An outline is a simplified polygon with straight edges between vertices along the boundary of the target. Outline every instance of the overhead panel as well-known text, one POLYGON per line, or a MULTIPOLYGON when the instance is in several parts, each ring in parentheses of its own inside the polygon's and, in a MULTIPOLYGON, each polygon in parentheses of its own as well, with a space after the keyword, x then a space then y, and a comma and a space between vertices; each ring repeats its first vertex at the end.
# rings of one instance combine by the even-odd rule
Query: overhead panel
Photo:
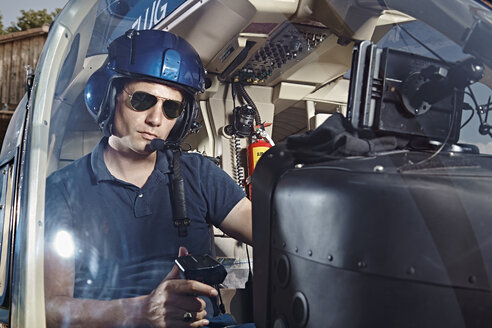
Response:
POLYGON ((243 62, 233 61, 219 77, 223 80, 232 80, 245 83, 265 85, 279 77, 284 72, 292 67, 301 61, 317 48, 330 34, 327 28, 322 27, 293 23, 286 21, 273 32, 266 40, 262 46, 254 50, 254 42, 245 45, 244 51, 250 51, 250 53, 245 53, 243 62), (246 58, 249 58, 245 63, 246 58))

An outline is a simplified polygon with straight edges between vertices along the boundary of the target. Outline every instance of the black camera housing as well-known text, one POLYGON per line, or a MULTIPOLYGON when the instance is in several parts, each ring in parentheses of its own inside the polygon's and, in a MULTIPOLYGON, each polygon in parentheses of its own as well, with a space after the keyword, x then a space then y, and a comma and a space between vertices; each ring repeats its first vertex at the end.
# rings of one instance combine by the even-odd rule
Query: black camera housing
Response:
POLYGON ((439 60, 388 48, 380 48, 368 41, 364 41, 354 48, 352 65, 347 117, 358 131, 378 135, 397 135, 411 139, 418 137, 450 143, 456 143, 459 138, 464 92, 464 86, 453 79, 453 72, 458 70, 462 66, 445 63, 439 60))

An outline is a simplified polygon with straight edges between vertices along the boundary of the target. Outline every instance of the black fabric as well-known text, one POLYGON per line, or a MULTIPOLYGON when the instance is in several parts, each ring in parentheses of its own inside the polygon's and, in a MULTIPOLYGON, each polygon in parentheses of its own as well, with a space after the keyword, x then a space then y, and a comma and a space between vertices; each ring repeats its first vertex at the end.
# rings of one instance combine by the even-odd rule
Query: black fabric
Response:
POLYGON ((384 136, 372 138, 365 138, 361 137, 348 120, 339 113, 335 113, 316 129, 301 135, 294 135, 287 138, 287 148, 293 152, 295 158, 305 160, 325 158, 336 158, 350 156, 360 156, 369 155, 374 153, 394 150, 402 148, 408 144, 406 140, 393 136, 384 136))

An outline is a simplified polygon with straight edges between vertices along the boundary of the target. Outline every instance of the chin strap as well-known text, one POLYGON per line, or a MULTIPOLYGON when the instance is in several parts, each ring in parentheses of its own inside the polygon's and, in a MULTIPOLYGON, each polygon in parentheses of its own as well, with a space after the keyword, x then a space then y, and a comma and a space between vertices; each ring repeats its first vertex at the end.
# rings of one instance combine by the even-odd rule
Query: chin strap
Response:
POLYGON ((187 229, 190 224, 190 219, 187 217, 186 202, 184 186, 184 181, 182 177, 180 161, 181 149, 173 149, 173 170, 174 174, 173 185, 173 199, 172 197, 174 217, 173 219, 174 225, 178 230, 179 237, 186 237, 188 233, 187 229))

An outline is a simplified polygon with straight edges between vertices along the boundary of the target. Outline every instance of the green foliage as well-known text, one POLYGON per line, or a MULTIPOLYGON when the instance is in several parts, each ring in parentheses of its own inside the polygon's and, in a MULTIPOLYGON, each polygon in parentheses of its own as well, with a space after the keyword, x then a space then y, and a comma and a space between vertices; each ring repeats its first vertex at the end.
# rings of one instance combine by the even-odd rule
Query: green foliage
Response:
POLYGON ((25 10, 20 10, 21 16, 16 18, 18 19, 17 23, 12 22, 11 25, 4 30, 3 25, 0 19, 0 34, 11 33, 15 32, 24 31, 31 28, 41 27, 45 24, 50 24, 56 16, 61 10, 60 8, 56 8, 54 12, 48 13, 47 9, 37 10, 31 10, 33 9, 25 10))
POLYGON ((2 18, 3 18, 2 14, 0 12, 0 35, 1 35, 5 34, 3 26, 2 18))

